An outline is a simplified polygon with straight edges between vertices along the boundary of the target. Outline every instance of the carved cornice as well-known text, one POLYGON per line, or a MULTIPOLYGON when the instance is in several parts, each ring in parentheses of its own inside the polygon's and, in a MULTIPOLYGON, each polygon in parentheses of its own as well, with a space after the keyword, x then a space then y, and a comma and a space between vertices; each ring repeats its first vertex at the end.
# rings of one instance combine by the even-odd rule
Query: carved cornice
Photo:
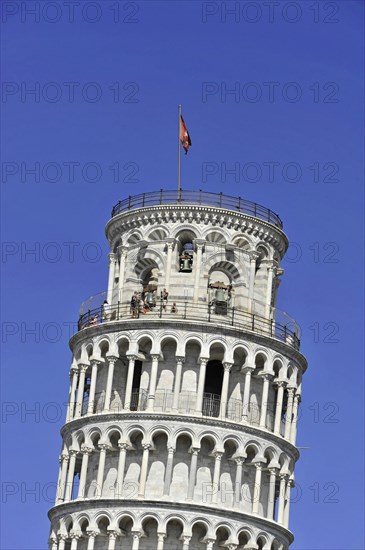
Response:
POLYGON ((176 513, 181 517, 186 517, 186 521, 190 520, 194 517, 202 517, 202 515, 207 515, 216 519, 217 524, 223 520, 231 525, 238 524, 247 523, 254 526, 259 529, 270 533, 281 540, 285 540, 289 546, 294 538, 290 531, 274 521, 268 519, 257 515, 253 515, 242 511, 230 510, 218 509, 205 504, 198 504, 192 501, 188 502, 188 508, 186 502, 176 503, 160 500, 156 501, 152 500, 146 500, 140 501, 125 499, 118 501, 114 499, 101 499, 82 501, 72 501, 54 506, 48 513, 49 519, 53 522, 69 514, 90 511, 93 515, 96 510, 111 510, 118 513, 121 510, 137 511, 140 516, 144 511, 153 509, 158 515, 162 514, 166 515, 166 512, 176 513))
POLYGON ((107 237, 110 243, 118 236, 130 230, 144 226, 149 225, 172 223, 182 223, 186 222, 205 225, 210 224, 215 227, 226 227, 244 233, 252 234, 264 241, 269 243, 277 249, 282 256, 288 248, 288 239, 281 229, 265 221, 246 214, 237 212, 223 208, 205 205, 174 205, 164 204, 141 208, 121 213, 112 218, 107 224, 105 231, 107 237))
POLYGON ((239 424, 235 422, 227 420, 221 420, 215 417, 202 417, 177 414, 171 414, 167 415, 160 412, 154 413, 143 411, 133 412, 127 411, 119 413, 111 413, 99 414, 97 417, 93 416, 86 416, 75 419, 65 424, 61 429, 61 434, 64 439, 71 437, 74 432, 83 427, 89 425, 96 425, 100 426, 100 423, 115 423, 127 421, 139 422, 148 420, 154 422, 158 419, 159 425, 180 422, 185 424, 209 427, 213 430, 216 428, 224 429, 231 434, 235 431, 238 433, 245 434, 263 439, 276 445, 296 461, 299 457, 299 451, 294 445, 284 438, 266 430, 246 424, 239 424))
MULTIPOLYGON (((280 353, 289 359, 298 362, 304 374, 307 367, 307 360, 301 353, 290 345, 273 337, 248 330, 246 330, 226 324, 224 328, 226 335, 231 337, 249 341, 269 348, 280 353)), ((149 317, 148 319, 141 318, 133 320, 133 330, 138 330, 145 329, 147 325, 149 331, 160 331, 166 327, 193 332, 201 332, 201 322, 187 319, 154 319, 149 317)), ((78 332, 72 336, 69 343, 71 350, 78 344, 84 342, 89 342, 90 338, 100 336, 106 334, 113 334, 131 330, 131 320, 125 319, 86 328, 78 332)), ((213 334, 218 331, 222 332, 222 326, 211 322, 204 325, 204 329, 206 333, 213 334)))

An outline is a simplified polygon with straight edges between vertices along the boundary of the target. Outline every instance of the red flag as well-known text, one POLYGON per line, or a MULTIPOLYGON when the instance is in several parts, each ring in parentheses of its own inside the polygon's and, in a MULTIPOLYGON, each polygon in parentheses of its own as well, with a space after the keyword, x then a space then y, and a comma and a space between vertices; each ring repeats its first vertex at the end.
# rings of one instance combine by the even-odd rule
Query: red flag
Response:
POLYGON ((192 145, 190 136, 184 121, 183 117, 180 114, 180 140, 183 147, 185 151, 185 154, 187 154, 189 147, 192 145))

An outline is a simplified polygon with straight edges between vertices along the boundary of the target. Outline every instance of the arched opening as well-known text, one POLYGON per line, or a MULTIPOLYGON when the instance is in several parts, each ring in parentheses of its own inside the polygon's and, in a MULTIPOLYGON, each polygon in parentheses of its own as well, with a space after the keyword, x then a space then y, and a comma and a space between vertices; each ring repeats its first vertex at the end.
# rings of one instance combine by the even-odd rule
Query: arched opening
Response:
POLYGON ((223 376, 223 371, 224 373, 222 362, 218 360, 212 360, 208 362, 205 381, 203 399, 203 412, 202 410, 203 416, 218 417, 220 412, 220 406, 223 376))
POLYGON ((177 236, 177 248, 179 256, 179 271, 182 273, 188 273, 192 272, 193 261, 194 251, 194 246, 193 242, 196 236, 192 231, 188 230, 182 230, 177 236))
POLYGON ((158 540, 158 533, 157 535, 158 526, 157 522, 155 518, 146 518, 142 523, 142 528, 145 535, 147 539, 144 540, 144 546, 147 548, 157 548, 158 540))
POLYGON ((222 526, 223 527, 219 527, 216 533, 216 541, 215 541, 213 546, 213 550, 220 550, 222 547, 227 546, 227 542, 230 534, 227 528, 222 526))
POLYGON ((166 528, 166 537, 164 545, 164 548, 168 549, 169 548, 176 550, 182 550, 183 546, 183 542, 181 538, 183 531, 183 526, 182 522, 176 519, 172 519, 168 521, 166 528))
POLYGON ((205 525, 201 522, 196 522, 198 523, 195 523, 192 529, 192 536, 189 547, 195 550, 206 550, 207 546, 203 539, 206 537, 207 533, 207 529, 205 525))
POLYGON ((144 396, 144 392, 141 392, 140 389, 142 370, 142 361, 138 360, 135 360, 132 385, 132 396, 130 408, 131 411, 144 410, 145 401, 144 396))

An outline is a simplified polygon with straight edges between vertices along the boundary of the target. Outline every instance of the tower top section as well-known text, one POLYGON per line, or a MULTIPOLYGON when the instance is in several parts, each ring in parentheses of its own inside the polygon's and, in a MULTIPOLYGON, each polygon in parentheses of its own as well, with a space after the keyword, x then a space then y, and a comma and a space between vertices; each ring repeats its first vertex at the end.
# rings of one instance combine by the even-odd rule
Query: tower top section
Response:
MULTIPOLYGON (((187 229, 191 225, 220 230, 227 233, 226 242, 230 241, 228 233, 245 236, 250 240, 265 242, 275 251, 275 260, 280 261, 288 248, 288 240, 283 231, 283 224, 278 214, 259 204, 238 197, 234 197, 220 193, 214 193, 202 191, 166 190, 159 191, 130 196, 119 202, 113 207, 110 219, 106 227, 106 235, 113 252, 116 243, 120 244, 120 235, 124 234, 133 229, 142 228, 148 225, 156 226, 161 225, 171 226, 163 237, 171 237, 172 225, 177 231, 179 225, 187 229)), ((195 238, 204 238, 204 232, 195 238)))
POLYGON ((182 206, 185 205, 197 205, 212 206, 245 214, 273 224, 282 230, 283 224, 278 214, 267 208, 259 204, 243 199, 240 197, 235 197, 221 193, 214 193, 201 190, 195 191, 190 191, 164 190, 162 189, 158 191, 140 194, 131 196, 117 203, 113 208, 111 214, 112 218, 121 213, 139 208, 165 205, 169 204, 182 206))

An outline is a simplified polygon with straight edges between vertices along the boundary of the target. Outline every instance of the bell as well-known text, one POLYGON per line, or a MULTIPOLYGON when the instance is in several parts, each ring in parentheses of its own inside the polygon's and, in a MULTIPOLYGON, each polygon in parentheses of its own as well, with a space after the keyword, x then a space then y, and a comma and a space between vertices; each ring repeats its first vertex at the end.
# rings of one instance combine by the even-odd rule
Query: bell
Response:
POLYGON ((181 271, 184 272, 191 272, 190 259, 188 258, 183 258, 182 260, 182 264, 181 271))
POLYGON ((149 304, 154 302, 154 296, 152 292, 148 292, 146 298, 147 303, 149 303, 149 304))
POLYGON ((225 294, 223 289, 217 289, 215 294, 215 298, 217 302, 224 302, 226 301, 225 294))

